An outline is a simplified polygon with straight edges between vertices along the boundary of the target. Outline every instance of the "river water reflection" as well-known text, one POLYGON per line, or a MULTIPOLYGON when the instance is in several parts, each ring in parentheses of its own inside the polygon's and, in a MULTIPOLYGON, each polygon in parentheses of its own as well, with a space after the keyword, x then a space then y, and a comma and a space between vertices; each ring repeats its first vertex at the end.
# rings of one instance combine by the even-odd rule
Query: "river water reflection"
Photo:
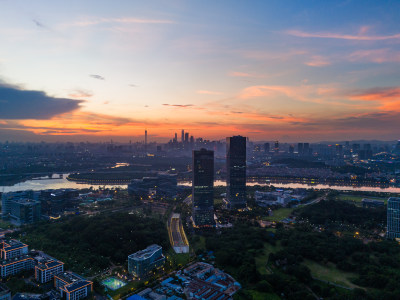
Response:
MULTIPOLYGON (((63 174, 62 178, 60 178, 59 174, 54 174, 52 179, 47 178, 43 178, 39 180, 35 179, 19 183, 12 186, 0 186, 0 192, 4 193, 9 192, 27 190, 63 189, 70 188, 80 189, 93 187, 95 190, 99 187, 116 188, 116 187, 127 188, 127 185, 103 185, 85 184, 69 181, 65 178, 70 174, 63 174)), ((252 186, 259 185, 263 186, 267 185, 271 185, 282 188, 304 188, 327 189, 357 191, 370 191, 381 192, 396 193, 400 194, 400 187, 385 187, 353 186, 334 186, 323 184, 315 184, 311 185, 299 183, 272 183, 259 181, 261 182, 248 182, 247 185, 252 186)), ((216 180, 214 184, 216 186, 226 186, 226 182, 222 180, 216 180)), ((187 181, 178 183, 181 185, 186 186, 191 186, 191 181, 187 181)))

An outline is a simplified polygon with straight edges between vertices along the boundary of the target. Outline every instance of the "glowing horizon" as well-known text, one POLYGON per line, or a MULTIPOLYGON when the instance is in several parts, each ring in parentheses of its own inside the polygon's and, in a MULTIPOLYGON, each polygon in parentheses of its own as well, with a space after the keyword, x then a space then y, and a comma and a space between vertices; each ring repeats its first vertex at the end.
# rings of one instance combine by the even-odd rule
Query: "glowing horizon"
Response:
POLYGON ((400 3, 383 3, 359 1, 283 3, 279 1, 263 1, 245 2, 181 1, 141 3, 97 1, 72 1, 69 6, 47 1, 2 1, 0 19, 0 140, 31 141, 69 141, 141 140, 146 127, 151 141, 167 141, 183 128, 193 136, 216 140, 239 134, 255 140, 279 140, 284 142, 364 139, 397 140, 400 135, 400 34, 396 12, 400 7, 400 3))

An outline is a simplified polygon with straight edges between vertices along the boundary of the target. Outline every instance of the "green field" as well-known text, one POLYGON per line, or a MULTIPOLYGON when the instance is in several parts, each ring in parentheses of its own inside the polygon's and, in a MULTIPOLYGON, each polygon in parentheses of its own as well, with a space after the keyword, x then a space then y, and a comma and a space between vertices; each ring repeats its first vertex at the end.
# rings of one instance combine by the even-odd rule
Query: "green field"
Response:
POLYGON ((293 212, 294 208, 280 208, 276 210, 273 210, 273 214, 274 215, 270 216, 263 218, 268 221, 272 221, 277 222, 281 221, 286 218, 293 212))
POLYGON ((188 253, 184 253, 178 254, 171 248, 166 255, 167 261, 169 261, 172 263, 172 267, 175 268, 185 266, 190 260, 190 254, 188 253))
POLYGON ((333 263, 329 263, 326 265, 322 265, 313 261, 309 260, 305 260, 304 264, 308 267, 311 271, 312 276, 319 279, 331 282, 351 288, 360 288, 360 287, 352 283, 350 279, 357 276, 355 273, 347 272, 342 271, 336 268, 336 267, 333 263))
POLYGON ((341 194, 338 196, 338 200, 354 202, 358 203, 362 201, 362 199, 366 198, 371 199, 383 201, 385 201, 385 205, 387 201, 387 198, 383 198, 371 197, 366 196, 354 195, 341 194))
POLYGON ((110 290, 108 290, 108 294, 114 299, 121 299, 121 296, 126 294, 126 293, 135 291, 138 287, 139 287, 140 283, 139 281, 131 281, 124 286, 119 289, 114 291, 110 290))
POLYGON ((249 291, 251 295, 253 300, 277 300, 281 299, 278 295, 271 293, 263 293, 253 290, 251 290, 249 291))
POLYGON ((257 270, 260 274, 265 275, 271 273, 267 270, 266 266, 270 253, 276 252, 282 249, 282 248, 279 244, 275 246, 272 245, 268 243, 264 243, 264 250, 262 254, 263 255, 257 255, 255 258, 256 266, 257 270))

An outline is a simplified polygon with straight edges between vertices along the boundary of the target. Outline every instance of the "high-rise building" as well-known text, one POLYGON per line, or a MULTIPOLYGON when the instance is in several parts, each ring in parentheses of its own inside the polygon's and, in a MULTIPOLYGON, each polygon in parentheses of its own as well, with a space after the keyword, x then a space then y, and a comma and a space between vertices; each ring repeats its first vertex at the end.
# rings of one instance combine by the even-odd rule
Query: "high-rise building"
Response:
POLYGON ((145 130, 145 152, 147 152, 147 130, 145 130))
POLYGON ((309 143, 304 143, 303 148, 303 154, 306 155, 310 155, 311 153, 309 145, 309 143))
POLYGON ((274 151, 277 155, 279 152, 279 141, 275 141, 274 147, 274 151))
POLYGON ((400 238, 400 198, 396 197, 392 197, 388 199, 387 206, 387 238, 391 239, 400 238))
POLYGON ((270 144, 268 143, 264 143, 264 151, 265 153, 269 153, 270 151, 270 144))
POLYGON ((184 129, 182 129, 181 134, 181 142, 184 143, 184 133, 185 135, 184 129))
POLYGON ((214 152, 206 149, 193 150, 193 179, 192 186, 193 208, 193 219, 195 227, 203 227, 212 226, 215 224, 214 219, 214 212, 213 208, 214 200, 213 184, 214 182, 214 152))
POLYGON ((227 199, 229 203, 230 208, 237 209, 246 207, 246 142, 246 138, 241 136, 235 136, 231 137, 227 137, 226 142, 227 152, 226 157, 227 179, 227 199))
POLYGON ((304 147, 303 143, 298 143, 298 153, 299 155, 303 155, 304 147))
POLYGON ((289 147, 289 153, 292 154, 294 153, 294 147, 295 146, 291 145, 289 147))

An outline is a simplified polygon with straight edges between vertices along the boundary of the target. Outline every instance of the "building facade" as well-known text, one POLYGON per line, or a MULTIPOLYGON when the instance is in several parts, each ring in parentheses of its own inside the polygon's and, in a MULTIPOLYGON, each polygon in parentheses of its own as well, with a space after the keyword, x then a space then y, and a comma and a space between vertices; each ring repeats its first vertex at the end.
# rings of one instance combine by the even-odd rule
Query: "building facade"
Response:
POLYGON ((226 157, 227 179, 227 199, 230 208, 235 209, 245 208, 247 203, 246 194, 246 138, 241 136, 234 136, 232 137, 227 137, 226 142, 226 157))
POLYGON ((392 197, 388 199, 387 206, 387 238, 392 239, 400 238, 400 198, 396 197, 392 197))
POLYGON ((153 269, 159 268, 165 264, 165 258, 162 253, 162 247, 158 245, 154 244, 143 250, 137 252, 128 256, 128 271, 138 278, 145 278, 150 274, 153 269))
POLYGON ((54 276, 60 274, 64 272, 64 263, 60 261, 44 254, 37 257, 35 257, 36 262, 35 271, 35 280, 41 283, 45 283, 53 280, 54 276))
POLYGON ((37 222, 41 219, 41 205, 40 201, 29 199, 17 199, 12 201, 11 201, 10 205, 11 209, 9 217, 10 221, 14 224, 19 226, 26 224, 31 224, 37 222))
POLYGON ((192 165, 193 173, 192 189, 193 205, 193 211, 192 209, 194 226, 199 227, 211 226, 215 225, 214 218, 214 212, 213 208, 214 200, 214 193, 213 189, 214 179, 214 152, 206 149, 199 150, 194 150, 192 157, 193 161, 192 165))
POLYGON ((35 264, 33 258, 28 255, 28 245, 24 244, 19 241, 15 240, 11 240, 7 241, 3 240, 0 244, 0 252, 1 256, 0 267, 0 276, 3 278, 16 274, 24 270, 29 270, 33 269, 35 264))
POLYGON ((60 292, 62 299, 71 300, 75 300, 82 299, 88 296, 92 292, 93 288, 93 282, 87 280, 81 277, 74 273, 66 272, 54 276, 54 285, 56 289, 60 292))

